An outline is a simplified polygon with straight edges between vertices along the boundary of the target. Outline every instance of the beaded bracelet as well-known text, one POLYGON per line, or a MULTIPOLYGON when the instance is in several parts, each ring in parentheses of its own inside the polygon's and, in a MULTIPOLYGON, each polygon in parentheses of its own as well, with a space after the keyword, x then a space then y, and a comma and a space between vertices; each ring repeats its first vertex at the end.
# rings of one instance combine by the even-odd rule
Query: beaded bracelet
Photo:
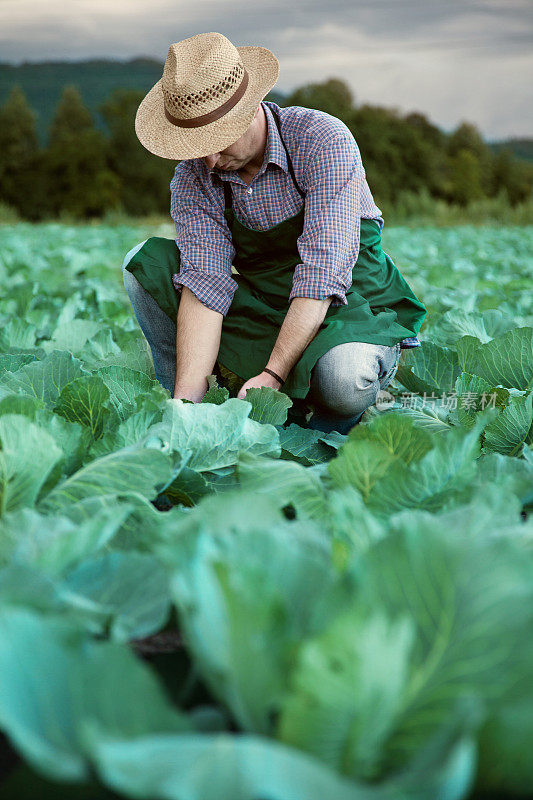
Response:
POLYGON ((264 368, 264 370, 263 371, 269 374, 275 378, 279 381, 280 385, 283 385, 285 381, 281 378, 273 371, 268 368, 264 368))

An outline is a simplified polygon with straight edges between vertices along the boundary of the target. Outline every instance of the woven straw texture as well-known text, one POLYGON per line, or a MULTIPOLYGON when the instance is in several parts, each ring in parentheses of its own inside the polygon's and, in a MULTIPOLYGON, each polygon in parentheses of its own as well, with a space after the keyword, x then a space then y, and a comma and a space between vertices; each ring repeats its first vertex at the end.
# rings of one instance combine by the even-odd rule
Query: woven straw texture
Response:
POLYGON ((276 83, 279 75, 279 64, 273 53, 266 48, 254 46, 235 47, 226 37, 218 33, 204 33, 170 45, 162 77, 147 94, 139 106, 135 121, 136 135, 143 146, 152 153, 163 158, 177 160, 197 158, 217 153, 234 143, 245 133, 251 123, 260 102, 276 83), (192 119, 214 111, 233 96, 241 84, 245 68, 248 74, 248 85, 241 99, 219 119, 200 127, 184 128, 175 125, 165 117, 165 107, 172 116, 185 120, 192 119))

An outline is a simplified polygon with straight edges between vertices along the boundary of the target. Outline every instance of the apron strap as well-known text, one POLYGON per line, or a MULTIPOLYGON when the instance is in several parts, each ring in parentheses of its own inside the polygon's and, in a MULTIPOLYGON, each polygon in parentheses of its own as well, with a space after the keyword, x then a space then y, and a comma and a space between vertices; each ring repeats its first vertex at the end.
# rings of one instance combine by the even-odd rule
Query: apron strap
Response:
POLYGON ((298 192, 303 199, 305 199, 305 195, 300 188, 296 179, 291 158, 282 136, 281 131, 280 119, 279 118, 277 112, 271 109, 276 123, 281 141, 286 153, 288 168, 293 181, 298 192))
POLYGON ((224 180, 223 183, 225 203, 225 210, 232 208, 232 192, 230 182, 229 180, 224 180))

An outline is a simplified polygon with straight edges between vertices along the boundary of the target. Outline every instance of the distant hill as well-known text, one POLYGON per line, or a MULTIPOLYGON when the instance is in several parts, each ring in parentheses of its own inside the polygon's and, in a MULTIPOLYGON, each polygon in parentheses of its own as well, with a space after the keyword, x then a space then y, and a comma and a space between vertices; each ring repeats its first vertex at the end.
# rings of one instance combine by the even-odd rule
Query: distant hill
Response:
MULTIPOLYGON (((146 93, 162 77, 163 63, 147 57, 138 57, 127 61, 104 59, 94 59, 83 61, 69 61, 34 63, 28 62, 18 65, 0 62, 0 105, 4 102, 14 84, 19 84, 25 92, 29 103, 37 115, 37 129, 41 144, 45 145, 50 124, 64 85, 73 84, 77 87, 85 103, 91 112, 98 128, 105 131, 105 124, 97 109, 115 88, 135 89, 146 93)), ((494 152, 506 146, 518 157, 533 162, 533 139, 514 139, 488 143, 494 152)), ((268 99, 278 103, 283 101, 285 95, 275 91, 267 94, 268 99)))
POLYGON ((489 143, 489 145, 495 153, 504 148, 507 148, 518 158, 533 162, 533 139, 511 138, 512 139, 489 143))
POLYGON ((16 66, 0 62, 0 103, 4 102, 14 84, 19 84, 25 92, 29 103, 37 115, 37 125, 40 141, 44 146, 51 121, 65 84, 75 84, 85 103, 92 113, 96 126, 103 130, 105 126, 97 110, 99 106, 116 87, 128 88, 148 91, 160 78, 162 73, 162 65, 157 61, 146 58, 137 58, 130 61, 96 60, 69 62, 26 63, 16 66))

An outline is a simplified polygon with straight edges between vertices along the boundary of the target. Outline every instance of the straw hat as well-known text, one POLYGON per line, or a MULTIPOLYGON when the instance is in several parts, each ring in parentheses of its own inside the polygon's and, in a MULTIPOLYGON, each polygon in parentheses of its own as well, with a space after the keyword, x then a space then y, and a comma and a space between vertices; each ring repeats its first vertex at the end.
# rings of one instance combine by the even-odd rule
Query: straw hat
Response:
POLYGON ((198 158, 217 153, 236 142, 250 126, 260 102, 275 84, 279 74, 279 62, 270 50, 257 46, 235 47, 223 34, 212 32, 200 34, 170 45, 162 77, 147 94, 138 108, 135 121, 135 132, 142 145, 150 152, 163 158, 178 160, 198 158))

